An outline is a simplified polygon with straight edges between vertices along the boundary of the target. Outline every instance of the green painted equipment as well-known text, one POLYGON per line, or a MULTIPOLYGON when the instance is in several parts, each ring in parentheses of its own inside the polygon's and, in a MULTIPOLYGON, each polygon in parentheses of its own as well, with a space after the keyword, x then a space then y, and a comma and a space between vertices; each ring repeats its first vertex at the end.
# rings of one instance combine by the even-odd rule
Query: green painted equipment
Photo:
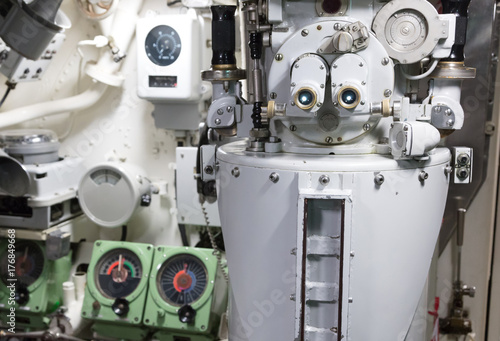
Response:
POLYGON ((15 330, 39 330, 46 329, 50 320, 46 316, 56 311, 62 304, 63 293, 61 284, 69 279, 71 267, 71 253, 55 261, 47 259, 44 244, 38 241, 22 240, 18 239, 13 243, 9 243, 9 239, 0 239, 0 320, 2 327, 11 328, 15 322, 15 330), (14 308, 14 314, 11 309, 14 308))
POLYGON ((87 277, 87 283, 82 311, 82 317, 93 320, 93 329, 98 335, 115 339, 134 340, 140 340, 145 338, 148 331, 142 325, 144 310, 146 303, 148 280, 150 272, 154 249, 152 245, 136 243, 107 241, 96 241, 94 247, 87 277))
POLYGON ((213 340, 217 332, 221 316, 227 305, 227 287, 217 263, 217 259, 213 254, 213 250, 183 247, 168 247, 163 246, 155 248, 153 265, 149 282, 149 290, 144 319, 144 324, 159 331, 152 338, 163 341, 186 340, 200 341, 213 340))

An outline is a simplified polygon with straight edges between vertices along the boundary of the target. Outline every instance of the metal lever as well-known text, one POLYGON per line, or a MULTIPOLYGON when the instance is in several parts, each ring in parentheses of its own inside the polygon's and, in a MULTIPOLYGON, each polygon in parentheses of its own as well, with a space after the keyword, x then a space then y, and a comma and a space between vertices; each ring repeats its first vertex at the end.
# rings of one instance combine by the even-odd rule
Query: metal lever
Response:
POLYGON ((472 332, 472 328, 471 321, 466 318, 467 313, 463 310, 463 297, 465 296, 474 297, 476 289, 463 284, 461 280, 461 267, 462 249, 464 240, 465 218, 466 209, 460 207, 457 211, 457 245, 458 249, 457 268, 457 279, 454 285, 454 291, 453 304, 450 310, 450 317, 440 319, 440 331, 444 334, 466 335, 472 332))

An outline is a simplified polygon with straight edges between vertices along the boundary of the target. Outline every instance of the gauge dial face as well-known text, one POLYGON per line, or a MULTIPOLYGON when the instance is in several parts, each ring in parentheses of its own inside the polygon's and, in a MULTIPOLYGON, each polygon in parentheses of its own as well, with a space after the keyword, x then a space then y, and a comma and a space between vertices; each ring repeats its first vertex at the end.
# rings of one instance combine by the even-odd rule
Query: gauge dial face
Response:
POLYGON ((17 279, 17 282, 24 286, 28 287, 34 283, 43 273, 45 262, 45 257, 43 251, 38 244, 28 241, 16 243, 15 253, 15 264, 10 264, 8 257, 9 253, 7 249, 2 256, 1 267, 1 274, 4 284, 8 285, 8 278, 13 278, 17 279), (8 271, 12 269, 9 265, 14 266, 15 270, 14 272, 8 271), (15 277, 14 277, 9 274, 15 274, 15 277))
POLYGON ((148 34, 145 41, 145 48, 148 58, 155 64, 161 66, 167 66, 173 64, 179 56, 182 47, 181 40, 176 30, 169 26, 165 25, 160 25, 152 29, 148 34))
POLYGON ((175 306, 182 306, 186 304, 191 304, 195 302, 202 296, 206 289, 207 285, 208 276, 206 268, 200 259, 191 255, 183 254, 172 257, 163 264, 157 276, 157 288, 162 298, 168 303, 175 306))
POLYGON ((122 178, 120 174, 112 169, 104 168, 105 169, 100 169, 94 172, 90 175, 91 178, 97 185, 108 184, 115 186, 121 179, 122 178))
POLYGON ((140 260, 135 253, 126 249, 115 249, 102 256, 95 269, 95 279, 97 287, 101 294, 106 297, 111 299, 118 298, 124 298, 132 294, 139 285, 142 277, 142 265, 140 260))

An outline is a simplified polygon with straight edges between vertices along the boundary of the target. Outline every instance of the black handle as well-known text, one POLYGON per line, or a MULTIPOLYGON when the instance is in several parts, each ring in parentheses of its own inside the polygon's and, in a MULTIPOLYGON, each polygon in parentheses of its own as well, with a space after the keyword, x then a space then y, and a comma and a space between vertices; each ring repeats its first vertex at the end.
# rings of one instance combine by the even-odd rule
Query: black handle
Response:
POLYGON ((217 65, 236 65, 235 50, 235 19, 234 15, 236 10, 236 6, 211 6, 212 14, 212 47, 213 53, 212 62, 212 66, 217 65))

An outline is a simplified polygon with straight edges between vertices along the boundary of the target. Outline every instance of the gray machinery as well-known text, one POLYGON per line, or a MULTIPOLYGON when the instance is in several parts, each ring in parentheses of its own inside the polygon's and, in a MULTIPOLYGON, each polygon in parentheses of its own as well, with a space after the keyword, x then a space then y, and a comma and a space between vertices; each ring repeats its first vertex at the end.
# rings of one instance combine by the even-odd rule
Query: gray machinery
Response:
MULTIPOLYGON (((443 15, 427 0, 396 0, 381 2, 365 0, 241 1, 242 35, 248 45, 245 70, 239 69, 235 57, 234 6, 212 6, 213 68, 202 73, 202 79, 213 83, 213 101, 208 111, 206 140, 212 145, 201 146, 199 170, 203 184, 199 189, 206 198, 215 196, 214 186, 206 186, 215 181, 230 276, 229 340, 415 340, 409 331, 425 284, 431 260, 440 231, 449 185, 467 187, 472 181, 473 154, 470 147, 445 148, 446 137, 466 128, 465 114, 461 104, 461 87, 464 80, 475 79, 476 69, 469 66, 464 57, 469 1, 443 1, 443 15), (226 137, 239 137, 239 142, 225 143, 226 137), (244 97, 241 80, 246 80, 246 92, 244 97)), ((467 322, 457 309, 454 333, 467 334, 467 322)), ((457 281, 458 299, 474 291, 457 281)))

